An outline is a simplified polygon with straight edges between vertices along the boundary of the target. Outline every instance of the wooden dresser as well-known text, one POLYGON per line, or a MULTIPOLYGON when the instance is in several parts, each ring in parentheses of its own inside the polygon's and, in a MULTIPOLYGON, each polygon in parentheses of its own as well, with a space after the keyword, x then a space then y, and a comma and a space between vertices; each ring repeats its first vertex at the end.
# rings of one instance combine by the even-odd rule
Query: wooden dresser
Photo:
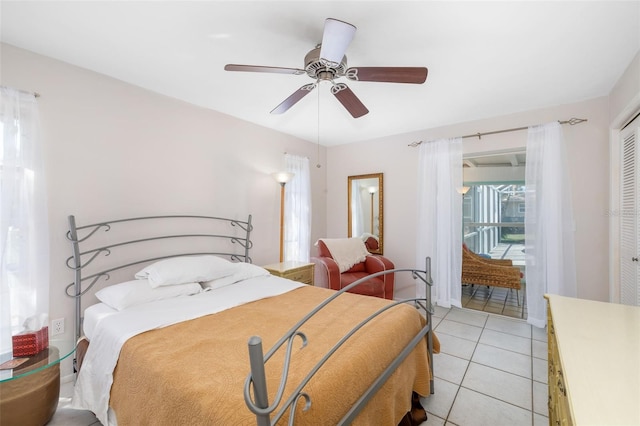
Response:
POLYGON ((264 269, 268 270, 271 274, 310 285, 314 285, 314 263, 310 263, 291 261, 284 262, 262 266, 264 269))
POLYGON ((549 425, 640 425, 640 307, 630 306, 551 295, 545 295, 548 305, 549 397, 549 425))

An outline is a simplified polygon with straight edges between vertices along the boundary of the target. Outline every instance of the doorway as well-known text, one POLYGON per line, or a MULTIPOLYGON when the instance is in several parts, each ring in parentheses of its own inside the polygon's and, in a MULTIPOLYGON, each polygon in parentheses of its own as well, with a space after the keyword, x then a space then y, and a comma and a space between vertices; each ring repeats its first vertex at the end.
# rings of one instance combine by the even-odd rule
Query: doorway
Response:
POLYGON ((508 259, 522 271, 521 290, 475 285, 462 285, 462 307, 523 319, 527 319, 526 292, 524 219, 525 211, 525 189, 524 182, 525 152, 518 152, 470 158, 465 158, 464 178, 466 191, 463 196, 463 241, 471 251, 491 259, 508 259))

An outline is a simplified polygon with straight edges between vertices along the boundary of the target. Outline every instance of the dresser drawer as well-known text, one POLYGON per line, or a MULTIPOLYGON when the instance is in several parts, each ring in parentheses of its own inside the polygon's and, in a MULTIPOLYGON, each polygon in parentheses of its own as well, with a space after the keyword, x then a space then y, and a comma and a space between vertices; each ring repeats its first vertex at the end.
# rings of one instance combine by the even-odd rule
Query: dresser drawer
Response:
POLYGON ((547 323, 548 335, 548 372, 549 394, 548 398, 549 418, 550 425, 572 426, 573 422, 571 415, 567 393, 567 387, 564 376, 558 348, 557 337, 555 332, 555 328, 550 310, 548 309, 547 323))
POLYGON ((288 271, 283 274, 282 277, 295 281, 311 285, 313 282, 313 265, 312 267, 288 271))

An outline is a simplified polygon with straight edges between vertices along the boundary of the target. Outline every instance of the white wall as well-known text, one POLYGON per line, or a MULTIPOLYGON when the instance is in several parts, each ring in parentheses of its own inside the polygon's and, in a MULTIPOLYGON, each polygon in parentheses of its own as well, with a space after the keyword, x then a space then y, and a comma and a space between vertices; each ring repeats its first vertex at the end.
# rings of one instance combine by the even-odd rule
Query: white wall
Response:
POLYGON ((616 84, 612 90, 609 97, 610 101, 610 119, 613 128, 617 128, 626 122, 631 114, 636 113, 640 103, 640 50, 634 58, 616 84))
MULTIPOLYGON (((50 318, 66 317, 66 335, 73 336, 73 300, 63 295, 64 286, 73 281, 73 274, 65 265, 65 260, 71 253, 71 245, 65 238, 68 215, 75 214, 79 224, 95 223, 102 220, 158 214, 200 214, 244 219, 252 213, 254 226, 252 258, 255 264, 277 263, 279 250, 279 186, 269 174, 284 167, 283 152, 316 158, 317 145, 212 111, 147 91, 108 77, 1 43, 1 84, 19 89, 38 92, 44 143, 51 237, 51 269, 50 318)), ((325 234, 325 168, 310 167, 313 211, 312 242, 325 234)), ((321 158, 324 163, 325 150, 321 149, 321 158)))
MULTIPOLYGON (((604 97, 574 104, 498 117, 377 139, 360 143, 331 147, 327 151, 327 229, 328 237, 344 237, 347 231, 346 205, 347 177, 351 175, 382 172, 384 177, 384 252, 399 268, 415 267, 417 217, 416 212, 418 150, 407 145, 415 141, 457 136, 537 124, 574 117, 587 118, 588 122, 573 126, 563 126, 569 157, 569 174, 572 186, 576 226, 576 244, 578 296, 585 299, 608 300, 608 218, 606 214, 609 193, 608 144, 609 111, 608 99, 604 97)), ((463 140, 464 155, 525 147, 527 133, 521 131, 463 140)), ((398 277, 397 296, 406 297, 414 295, 414 282, 403 275, 398 277)))

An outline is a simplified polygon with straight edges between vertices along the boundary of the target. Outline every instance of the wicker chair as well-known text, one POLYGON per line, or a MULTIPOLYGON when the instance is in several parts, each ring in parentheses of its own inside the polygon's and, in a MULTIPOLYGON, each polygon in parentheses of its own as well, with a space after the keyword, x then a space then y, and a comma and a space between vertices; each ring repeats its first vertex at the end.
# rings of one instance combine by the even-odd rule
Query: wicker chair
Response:
POLYGON ((461 280, 463 284, 482 285, 506 288, 520 290, 522 274, 519 268, 512 265, 512 261, 508 259, 492 259, 481 256, 473 252, 463 245, 462 255, 462 276, 461 280))

